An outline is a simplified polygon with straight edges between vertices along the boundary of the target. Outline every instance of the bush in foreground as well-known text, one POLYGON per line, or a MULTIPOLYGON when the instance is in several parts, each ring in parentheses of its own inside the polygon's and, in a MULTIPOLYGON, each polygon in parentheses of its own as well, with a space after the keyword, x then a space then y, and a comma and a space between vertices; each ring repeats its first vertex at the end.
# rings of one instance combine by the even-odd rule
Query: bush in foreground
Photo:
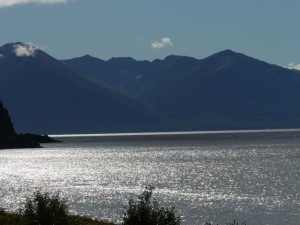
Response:
POLYGON ((177 215, 173 207, 169 208, 161 207, 156 200, 152 200, 152 196, 154 188, 151 186, 147 186, 142 194, 138 196, 138 200, 136 201, 131 198, 129 201, 129 204, 124 213, 123 218, 123 225, 181 225, 181 216, 177 215))
MULTIPOLYGON (((27 199, 23 208, 19 213, 10 213, 0 208, 0 225, 114 225, 113 223, 95 220, 87 217, 78 216, 74 215, 70 215, 65 200, 61 198, 58 194, 41 193, 40 191, 36 191, 32 197, 27 199)), ((152 200, 152 196, 154 188, 152 186, 148 186, 141 195, 139 195, 137 200, 130 198, 128 206, 124 212, 123 216, 123 225, 180 225, 181 221, 181 217, 175 212, 174 207, 169 208, 161 207, 156 200, 152 200)), ((234 220, 232 223, 226 223, 226 225, 246 225, 246 223, 239 223, 234 220)), ((204 225, 212 225, 211 223, 207 223, 204 225)))
POLYGON ((11 213, 7 212, 3 209, 0 209, 0 225, 23 225, 23 218, 21 214, 11 213))
POLYGON ((48 193, 42 193, 38 190, 31 199, 26 199, 24 210, 23 208, 24 221, 26 225, 70 225, 70 219, 67 206, 65 200, 60 198, 59 194, 55 194, 51 195, 48 193))

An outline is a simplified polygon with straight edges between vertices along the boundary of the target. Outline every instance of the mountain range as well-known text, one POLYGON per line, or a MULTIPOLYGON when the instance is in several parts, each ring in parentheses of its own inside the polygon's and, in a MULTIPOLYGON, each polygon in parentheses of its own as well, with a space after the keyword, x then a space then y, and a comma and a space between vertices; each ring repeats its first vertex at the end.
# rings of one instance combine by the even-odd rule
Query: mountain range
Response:
POLYGON ((70 69, 68 66, 31 45, 22 43, 10 43, 0 47, 0 97, 9 110, 17 131, 21 132, 42 133, 72 133, 117 132, 134 131, 148 129, 156 124, 160 123, 160 118, 148 112, 145 106, 137 101, 108 88, 100 85, 87 79, 70 69))
POLYGON ((0 49, 0 97, 9 109, 17 130, 21 132, 50 133, 88 133, 111 132, 170 131, 239 129, 292 128, 300 127, 300 75, 299 71, 287 69, 280 66, 270 64, 245 55, 228 50, 222 51, 203 59, 196 59, 191 57, 171 55, 162 60, 146 61, 139 61, 132 58, 113 58, 106 61, 87 55, 76 58, 64 60, 58 60, 32 45, 18 42, 4 45, 0 49))

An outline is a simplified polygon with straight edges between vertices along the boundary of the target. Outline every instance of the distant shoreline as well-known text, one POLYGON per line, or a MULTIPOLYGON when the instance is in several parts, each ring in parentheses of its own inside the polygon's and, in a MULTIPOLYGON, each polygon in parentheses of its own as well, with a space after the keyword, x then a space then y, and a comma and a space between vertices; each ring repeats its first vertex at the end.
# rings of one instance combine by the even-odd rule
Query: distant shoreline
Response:
POLYGON ((195 131, 173 132, 152 132, 130 133, 111 133, 89 134, 73 134, 51 135, 48 136, 59 140, 86 139, 90 138, 94 140, 104 141, 125 140, 138 140, 142 139, 145 140, 174 139, 186 139, 209 140, 217 140, 240 139, 244 138, 249 139, 264 139, 277 138, 281 139, 292 138, 300 138, 300 129, 265 129, 261 130, 235 130, 213 131, 195 131))
POLYGON ((100 133, 80 134, 52 134, 47 136, 52 137, 81 137, 85 136, 85 137, 116 136, 133 136, 154 135, 169 135, 178 134, 182 135, 187 134, 221 134, 242 133, 263 133, 284 132, 300 132, 300 128, 296 128, 298 129, 266 129, 246 130, 226 130, 206 131, 181 131, 161 132, 144 132, 124 133, 100 133))

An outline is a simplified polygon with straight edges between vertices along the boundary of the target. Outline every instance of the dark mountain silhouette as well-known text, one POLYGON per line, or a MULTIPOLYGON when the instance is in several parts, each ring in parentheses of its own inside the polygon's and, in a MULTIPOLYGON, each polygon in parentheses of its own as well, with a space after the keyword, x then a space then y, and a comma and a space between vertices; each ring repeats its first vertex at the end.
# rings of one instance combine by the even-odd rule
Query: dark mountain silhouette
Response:
POLYGON ((76 72, 81 74, 93 81, 96 81, 103 85, 110 86, 108 87, 114 88, 121 92, 128 94, 128 90, 135 86, 138 82, 140 78, 144 76, 152 64, 148 61, 139 61, 132 59, 134 58, 126 57, 111 58, 110 60, 106 61, 87 55, 72 59, 64 60, 60 60, 65 64, 70 66, 70 68, 76 72))
POLYGON ((205 124, 205 121, 209 121, 208 127, 215 122, 216 126, 235 129, 256 128, 271 127, 269 128, 282 127, 299 127, 300 104, 300 76, 293 71, 289 70, 254 59, 241 54, 226 50, 199 61, 199 63, 193 69, 181 76, 171 78, 163 85, 158 85, 150 91, 144 92, 138 97, 154 107, 161 113, 166 114, 172 117, 183 119, 188 118, 194 122, 198 120, 200 124, 205 124))
POLYGON ((135 80, 139 78, 151 67, 151 63, 150 62, 145 60, 143 61, 138 61, 130 57, 116 57, 108 60, 107 63, 119 73, 119 74, 127 79, 131 80, 135 80))
POLYGON ((161 120, 147 112, 147 108, 138 102, 100 85, 85 78, 72 70, 66 65, 33 46, 29 44, 19 43, 11 43, 0 47, 0 96, 6 103, 10 110, 13 121, 15 121, 15 127, 18 132, 49 133, 75 133, 110 132, 139 131, 154 129, 156 125, 161 120))
POLYGON ((103 84, 107 84, 111 86, 116 86, 120 83, 124 83, 124 79, 118 74, 117 70, 109 65, 106 61, 93 57, 89 55, 85 55, 85 56, 68 60, 62 60, 64 63, 72 67, 77 72, 83 74, 87 77, 91 79, 96 81, 100 81, 103 84), (106 80, 103 83, 102 80, 106 80))
POLYGON ((189 57, 171 55, 162 60, 146 61, 138 61, 131 58, 113 58, 107 61, 88 56, 60 61, 54 58, 32 45, 21 43, 11 43, 0 47, 0 96, 10 110, 17 132, 50 133, 80 133, 113 132, 157 131, 168 130, 205 130, 228 129, 273 128, 294 128, 300 126, 300 71, 291 70, 264 62, 230 50, 226 50, 215 54, 201 60, 189 57))
MULTIPOLYGON (((117 85, 113 85, 101 77, 94 76, 101 82, 105 83, 148 105, 158 114, 169 119, 165 126, 172 130, 232 129, 269 128, 288 128, 300 126, 300 78, 299 71, 291 70, 264 62, 230 50, 225 50, 201 60, 183 56, 169 56, 162 60, 155 60, 151 62, 143 62, 145 66, 136 67, 132 70, 126 69, 141 63, 132 59, 128 60, 112 59, 116 62, 113 66, 109 61, 105 62, 118 72, 122 68, 122 73, 118 73, 117 76, 136 77, 136 80, 128 85, 128 80, 121 82, 117 85)), ((88 74, 88 70, 80 72, 88 74)), ((100 72, 94 71, 95 75, 100 72)))

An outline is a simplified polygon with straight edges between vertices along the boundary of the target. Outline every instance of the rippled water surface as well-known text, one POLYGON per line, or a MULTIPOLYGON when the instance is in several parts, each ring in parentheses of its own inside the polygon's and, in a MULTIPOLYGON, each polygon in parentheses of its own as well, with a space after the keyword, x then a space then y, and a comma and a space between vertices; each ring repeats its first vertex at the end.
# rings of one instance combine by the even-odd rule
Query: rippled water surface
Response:
POLYGON ((229 222, 235 219, 248 224, 280 225, 285 224, 299 224, 300 218, 300 139, 296 138, 278 139, 254 139, 206 140, 194 138, 187 139, 183 138, 174 140, 161 138, 157 140, 129 139, 107 140, 90 137, 78 138, 64 139, 64 143, 44 145, 44 149, 8 150, 0 150, 0 207, 16 210, 20 207, 26 196, 30 196, 37 189, 52 192, 59 191, 66 199, 72 212, 109 220, 119 222, 124 207, 130 197, 140 193, 146 185, 150 184, 156 187, 154 196, 162 205, 173 206, 182 214, 184 225, 199 224, 210 221, 222 223, 229 222))

